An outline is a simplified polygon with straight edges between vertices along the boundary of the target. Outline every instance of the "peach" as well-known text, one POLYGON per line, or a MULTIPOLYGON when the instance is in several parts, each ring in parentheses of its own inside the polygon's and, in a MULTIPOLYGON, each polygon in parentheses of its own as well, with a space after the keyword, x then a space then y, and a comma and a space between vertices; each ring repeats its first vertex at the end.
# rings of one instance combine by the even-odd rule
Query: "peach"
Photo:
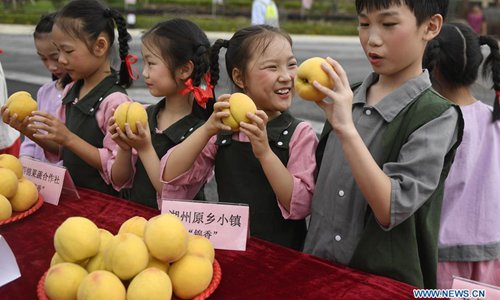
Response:
POLYGON ((115 122, 124 133, 125 131, 125 124, 129 124, 131 131, 136 134, 138 133, 137 122, 141 123, 144 128, 147 124, 147 113, 142 104, 135 102, 124 102, 118 106, 114 113, 115 122))
POLYGON ((229 99, 230 107, 223 110, 228 112, 231 114, 227 117, 222 119, 223 123, 228 126, 230 126, 233 131, 238 131, 240 122, 250 123, 250 121, 246 115, 248 112, 255 113, 257 109, 255 104, 251 98, 246 95, 242 93, 233 93, 229 99))
MULTIPOLYGON (((20 91, 11 95, 8 99, 5 105, 9 110, 9 116, 11 117, 15 114, 17 114, 17 120, 22 121, 32 113, 30 112, 37 110, 37 102, 32 98, 31 94, 25 91, 20 91)), ((4 123, 8 121, 4 119, 4 123)))
POLYGON ((316 81, 322 85, 331 89, 333 89, 334 84, 332 80, 328 74, 322 69, 321 64, 325 62, 327 66, 333 70, 333 68, 324 58, 318 57, 314 57, 308 59, 301 64, 297 70, 297 74, 294 81, 294 85, 295 89, 298 94, 302 99, 316 102, 320 101, 326 97, 324 94, 314 87, 313 82, 316 81))

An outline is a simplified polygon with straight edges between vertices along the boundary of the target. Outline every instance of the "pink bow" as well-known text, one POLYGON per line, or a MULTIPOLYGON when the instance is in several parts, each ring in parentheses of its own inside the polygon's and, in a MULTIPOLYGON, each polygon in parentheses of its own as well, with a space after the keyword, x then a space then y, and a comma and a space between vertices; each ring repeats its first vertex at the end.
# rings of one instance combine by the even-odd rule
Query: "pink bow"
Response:
POLYGON ((136 80, 139 78, 139 74, 137 70, 131 66, 136 63, 138 59, 137 56, 132 55, 128 54, 125 59, 125 63, 127 67, 128 73, 131 79, 136 80))
POLYGON ((197 103, 202 107, 206 109, 206 104, 209 99, 213 98, 213 86, 210 82, 211 78, 209 73, 206 73, 203 77, 203 79, 199 86, 193 86, 192 80, 191 78, 185 81, 185 87, 179 92, 183 95, 186 95, 187 93, 192 92, 197 103))

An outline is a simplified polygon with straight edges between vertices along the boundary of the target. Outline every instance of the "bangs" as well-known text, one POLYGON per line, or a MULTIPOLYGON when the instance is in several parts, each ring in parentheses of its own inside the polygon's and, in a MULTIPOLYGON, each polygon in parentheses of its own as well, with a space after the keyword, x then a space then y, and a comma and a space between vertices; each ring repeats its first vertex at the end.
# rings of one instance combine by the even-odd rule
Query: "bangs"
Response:
POLYGON ((378 10, 387 9, 391 6, 393 5, 400 6, 403 4, 405 4, 413 10, 413 4, 408 2, 412 1, 402 0, 356 0, 356 10, 359 15, 365 8, 367 10, 366 11, 370 12, 378 10))

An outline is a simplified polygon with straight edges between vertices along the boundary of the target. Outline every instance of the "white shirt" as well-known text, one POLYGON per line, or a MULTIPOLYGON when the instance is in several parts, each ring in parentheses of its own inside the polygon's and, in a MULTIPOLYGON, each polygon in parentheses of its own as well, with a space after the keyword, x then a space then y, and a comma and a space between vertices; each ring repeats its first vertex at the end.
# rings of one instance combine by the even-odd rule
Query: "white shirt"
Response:
MULTIPOLYGON (((3 122, 0 122, 0 150, 11 146, 20 135, 19 132, 3 122)), ((7 88, 5 77, 2 66, 0 61, 0 107, 5 105, 8 99, 7 88)))
POLYGON ((252 6, 252 16, 251 25, 257 25, 264 24, 276 27, 279 27, 278 9, 276 5, 273 0, 254 0, 252 6), (270 5, 273 7, 268 7, 270 5), (267 12, 267 17, 266 15, 267 12))

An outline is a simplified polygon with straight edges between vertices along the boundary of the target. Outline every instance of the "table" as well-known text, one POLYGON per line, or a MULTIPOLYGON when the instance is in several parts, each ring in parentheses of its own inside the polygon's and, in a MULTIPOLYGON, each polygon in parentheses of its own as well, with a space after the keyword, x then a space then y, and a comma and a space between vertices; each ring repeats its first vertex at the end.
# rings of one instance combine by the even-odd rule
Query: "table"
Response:
MULTIPOLYGON (((216 250, 216 258, 220 263, 222 271, 222 279, 220 285, 210 299, 370 299, 412 299, 413 286, 387 278, 365 273, 318 258, 254 238, 249 238, 246 251, 216 250)), ((4 237, 15 254, 22 276, 0 288, 0 299, 18 300, 36 299, 36 287, 40 278, 48 268, 54 251, 53 236, 56 229, 66 218, 77 215, 89 218, 99 227, 116 234, 121 223, 135 215, 142 216, 147 219, 159 213, 159 211, 134 203, 90 190, 79 188, 80 199, 64 195, 57 206, 46 203, 32 215, 17 222, 0 226, 0 234, 4 237)))

